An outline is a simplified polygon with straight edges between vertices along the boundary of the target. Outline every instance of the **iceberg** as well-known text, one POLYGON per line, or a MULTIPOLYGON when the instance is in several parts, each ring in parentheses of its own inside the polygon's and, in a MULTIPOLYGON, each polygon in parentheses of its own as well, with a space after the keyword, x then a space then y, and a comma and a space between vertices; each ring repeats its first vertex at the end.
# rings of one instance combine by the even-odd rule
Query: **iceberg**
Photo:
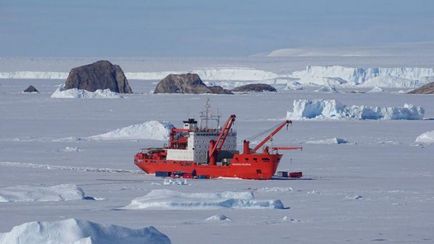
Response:
POLYGON ((71 218, 63 220, 50 222, 29 222, 13 227, 11 231, 6 233, 0 233, 0 243, 9 244, 31 243, 34 244, 63 244, 67 243, 74 244, 114 244, 118 243, 141 244, 170 244, 171 242, 169 238, 152 226, 140 229, 132 229, 115 225, 103 225, 93 222, 71 218))
POLYGON ((347 106, 333 99, 329 100, 319 99, 313 100, 302 99, 293 101, 293 110, 287 112, 287 118, 296 120, 311 119, 346 119, 369 120, 419 120, 423 119, 425 111, 422 107, 409 104, 405 104, 401 107, 386 107, 358 105, 347 106))
POLYGON ((161 121, 146 121, 146 122, 125 127, 117 129, 101 134, 93 136, 88 137, 87 139, 94 140, 167 140, 171 129, 175 126, 169 122, 161 121))

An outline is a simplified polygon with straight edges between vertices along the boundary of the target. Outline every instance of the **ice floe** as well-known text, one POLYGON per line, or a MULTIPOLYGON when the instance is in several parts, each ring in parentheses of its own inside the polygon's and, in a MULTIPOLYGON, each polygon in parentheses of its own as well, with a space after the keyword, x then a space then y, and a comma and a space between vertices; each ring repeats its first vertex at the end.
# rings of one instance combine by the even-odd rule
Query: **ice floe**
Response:
POLYGON ((164 234, 160 232, 155 228, 151 226, 146 228, 136 229, 132 229, 115 225, 102 225, 98 223, 77 219, 72 218, 63 220, 50 222, 29 222, 13 227, 10 232, 0 233, 0 243, 9 244, 31 243, 34 244, 63 244, 67 243, 74 244, 115 244, 119 243, 138 244, 167 244, 171 243, 170 239, 164 234))
POLYGON ((415 141, 416 143, 425 144, 434 144, 434 130, 430 131, 428 131, 421 134, 417 137, 415 141))
POLYGON ((316 140, 311 140, 304 142, 307 144, 345 144, 349 142, 345 139, 334 137, 335 138, 331 138, 316 140))
POLYGON ((78 147, 67 146, 61 151, 66 152, 79 152, 82 150, 78 147))
POLYGON ((263 188, 259 188, 255 191, 260 192, 289 192, 293 191, 293 188, 291 187, 261 187, 263 188))
POLYGON ((369 120, 418 120, 423 119, 425 111, 422 107, 409 104, 405 104, 401 107, 386 107, 358 105, 347 106, 333 99, 329 100, 320 99, 314 100, 301 99, 299 100, 294 100, 293 105, 293 110, 287 112, 287 118, 290 119, 300 120, 305 119, 346 119, 369 120))
POLYGON ((51 98, 70 98, 97 99, 107 99, 122 98, 122 96, 118 93, 113 92, 109 89, 99 90, 101 89, 94 91, 96 92, 91 92, 86 90, 78 89, 75 88, 71 89, 63 90, 63 86, 60 86, 52 93, 51 98))
POLYGON ((214 215, 209 217, 205 219, 205 222, 231 222, 232 220, 228 217, 226 215, 220 214, 218 215, 214 215))
POLYGON ((158 121, 146 121, 146 122, 125 127, 121 128, 98 135, 88 137, 87 139, 96 140, 144 140, 148 139, 153 140, 167 140, 171 129, 174 127, 170 122, 158 121))
POLYGON ((133 199, 130 204, 122 209, 157 209, 168 210, 172 209, 179 210, 218 209, 223 208, 250 209, 283 209, 285 208, 283 204, 280 200, 257 200, 252 192, 235 192, 229 191, 218 193, 186 193, 169 190, 153 190, 144 196, 133 199))
POLYGON ((91 197, 85 195, 84 191, 79 187, 75 185, 71 184, 60 184, 62 185, 46 186, 32 186, 26 185, 5 187, 0 189, 0 202, 36 202, 59 201, 82 200, 95 200, 95 198, 91 197))

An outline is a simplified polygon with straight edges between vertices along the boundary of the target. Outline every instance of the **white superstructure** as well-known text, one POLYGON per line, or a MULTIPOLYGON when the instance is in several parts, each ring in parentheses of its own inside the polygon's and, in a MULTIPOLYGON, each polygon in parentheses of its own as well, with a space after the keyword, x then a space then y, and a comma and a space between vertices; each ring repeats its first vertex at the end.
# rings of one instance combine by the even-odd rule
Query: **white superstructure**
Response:
MULTIPOLYGON (((208 159, 208 152, 211 139, 212 140, 217 140, 221 129, 198 129, 195 123, 188 123, 188 121, 184 121, 184 129, 188 129, 189 131, 187 135, 187 147, 184 149, 167 149, 167 160, 172 160, 193 161, 197 163, 206 163, 208 159)), ((222 148, 222 151, 235 152, 237 147, 236 142, 236 132, 233 130, 231 130, 227 137, 225 142, 222 148)))

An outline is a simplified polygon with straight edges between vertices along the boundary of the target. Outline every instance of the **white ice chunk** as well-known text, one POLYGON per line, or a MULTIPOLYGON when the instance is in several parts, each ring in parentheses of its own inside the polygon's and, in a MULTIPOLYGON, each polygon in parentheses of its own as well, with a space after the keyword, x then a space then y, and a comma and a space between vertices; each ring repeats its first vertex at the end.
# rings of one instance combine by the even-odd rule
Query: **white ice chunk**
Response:
POLYGON ((119 243, 138 244, 169 244, 170 240, 166 235, 160 232, 155 228, 151 226, 146 228, 138 229, 132 229, 120 226, 112 225, 103 225, 88 221, 71 218, 63 220, 50 222, 29 222, 13 227, 10 232, 0 234, 0 243, 9 244, 31 243, 34 244, 44 244, 48 243, 53 244, 115 244, 119 243))
POLYGON ((425 144, 433 144, 434 142, 434 130, 430 131, 428 131, 423 133, 417 137, 415 141, 416 143, 425 144))
POLYGON ((233 192, 229 191, 220 193, 186 193, 168 190, 153 190, 144 196, 133 199, 130 204, 123 208, 126 209, 161 209, 166 210, 170 209, 185 210, 212 209, 228 208, 245 209, 283 209, 285 208, 283 204, 280 200, 256 200, 252 192, 233 192))
POLYGON ((333 137, 335 138, 330 138, 318 140, 312 140, 304 142, 307 144, 344 144, 348 143, 348 141, 344 139, 340 138, 333 137))
POLYGON ((75 98, 92 99, 94 98, 98 99, 102 99, 106 98, 110 99, 117 98, 123 98, 117 93, 113 92, 109 89, 100 90, 102 89, 100 89, 93 92, 81 89, 75 89, 77 88, 63 90, 63 86, 59 86, 53 93, 50 98, 75 98))
POLYGON ((144 140, 148 139, 155 140, 167 140, 171 129, 174 127, 170 122, 158 121, 148 121, 143 123, 129 126, 121 128, 98 135, 88 137, 88 139, 95 140, 144 140))
POLYGON ((86 196, 83 190, 75 185, 71 184, 60 184, 62 185, 46 186, 31 186, 27 185, 15 186, 0 188, 0 202, 35 202, 58 201, 83 200, 83 199, 94 200, 94 198, 86 196))

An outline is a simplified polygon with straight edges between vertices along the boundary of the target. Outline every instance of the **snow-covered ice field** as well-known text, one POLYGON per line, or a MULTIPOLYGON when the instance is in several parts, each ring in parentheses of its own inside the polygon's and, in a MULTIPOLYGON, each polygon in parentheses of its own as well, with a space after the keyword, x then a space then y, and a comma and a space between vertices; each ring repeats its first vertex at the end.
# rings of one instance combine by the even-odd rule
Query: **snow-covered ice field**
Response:
POLYGON ((28 201, 0 201, 0 233, 10 231, 14 226, 33 221, 56 221, 73 218, 137 229, 153 226, 170 238, 173 243, 373 243, 379 242, 398 243, 434 243, 434 144, 419 144, 414 141, 423 133, 434 129, 434 97, 429 95, 408 95, 390 91, 373 93, 322 93, 307 89, 299 91, 283 91, 278 93, 223 95, 153 95, 149 93, 155 84, 150 81, 129 81, 135 94, 113 99, 63 99, 50 97, 62 81, 50 80, 16 80, 0 79, 0 197, 7 198, 14 189, 25 189, 23 194, 15 194, 14 199, 25 197, 28 201), (307 120, 295 121, 288 131, 282 131, 272 142, 276 145, 301 144, 305 148, 300 152, 293 152, 284 156, 278 169, 302 170, 307 180, 281 180, 261 181, 239 180, 190 180, 167 185, 163 179, 141 173, 133 164, 133 155, 143 147, 163 145, 165 141, 121 137, 114 140, 91 140, 86 138, 102 134, 149 121, 168 121, 176 125, 188 117, 198 116, 206 99, 210 98, 214 108, 218 108, 224 119, 233 112, 237 115, 236 127, 239 141, 268 129, 283 119, 292 108, 293 101, 299 99, 336 99, 344 104, 374 106, 401 106, 406 103, 424 107, 426 120, 307 120), (79 189, 78 197, 63 198, 56 190, 47 201, 36 201, 51 187, 65 184, 70 186, 70 191, 79 189), (135 199, 146 206, 163 202, 164 208, 125 209, 135 199), (41 94, 24 94, 20 92, 31 83, 40 90, 41 94), (265 203, 276 203, 280 201, 284 207, 260 207, 265 203), (155 196, 156 192, 165 193, 162 200, 155 196), (229 199, 236 205, 219 204, 229 199), (212 208, 199 206, 209 203, 214 204, 212 208), (332 143, 341 139, 348 143, 332 143), (182 208, 170 207, 180 203, 182 208), (94 200, 90 200, 83 196, 91 196, 94 200))

